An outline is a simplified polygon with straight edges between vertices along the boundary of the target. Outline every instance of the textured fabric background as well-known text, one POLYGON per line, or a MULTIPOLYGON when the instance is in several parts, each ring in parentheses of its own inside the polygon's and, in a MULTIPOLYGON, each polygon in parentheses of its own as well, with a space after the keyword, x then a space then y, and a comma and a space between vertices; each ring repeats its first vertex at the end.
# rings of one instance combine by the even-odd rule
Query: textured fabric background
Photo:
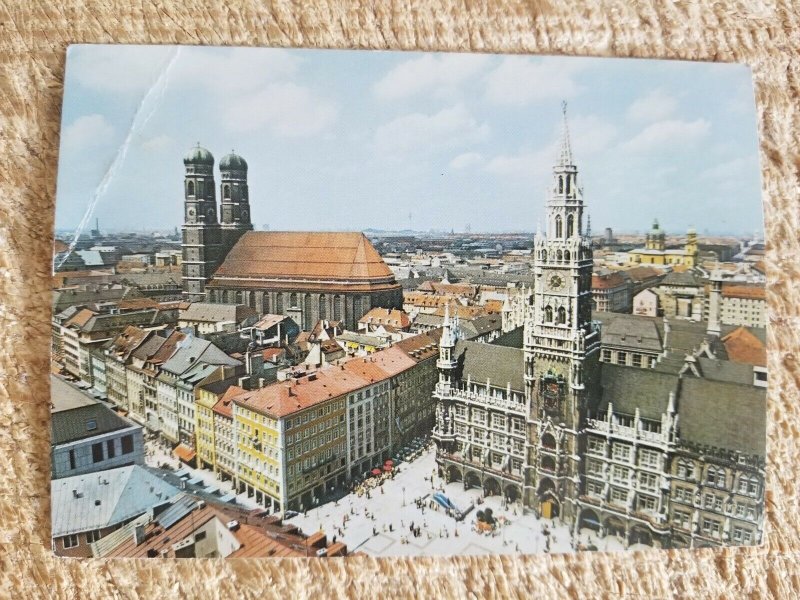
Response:
POLYGON ((216 2, 207 6, 193 0, 176 2, 0 0, 0 545, 0 598, 97 598, 264 597, 550 597, 589 596, 624 598, 700 597, 798 597, 800 586, 797 477, 800 431, 800 369, 798 365, 800 292, 798 116, 799 38, 798 5, 780 0, 729 2, 706 0, 669 2, 608 0, 585 4, 571 1, 484 2, 469 0, 445 2, 276 2, 269 8, 257 0, 216 2), (760 548, 511 558, 393 559, 206 561, 72 561, 51 556, 49 533, 49 448, 48 397, 50 281, 53 215, 65 49, 72 42, 169 43, 518 52, 649 57, 746 62, 753 68, 757 98, 768 246, 770 321, 769 463, 767 543, 760 548))

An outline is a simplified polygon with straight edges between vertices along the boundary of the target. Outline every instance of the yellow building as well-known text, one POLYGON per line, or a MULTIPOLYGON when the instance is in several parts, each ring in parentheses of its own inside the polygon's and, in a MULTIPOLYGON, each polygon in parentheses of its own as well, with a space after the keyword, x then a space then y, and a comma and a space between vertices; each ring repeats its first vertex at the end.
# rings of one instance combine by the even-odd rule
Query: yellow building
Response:
POLYGON ((259 394, 263 389, 244 393, 233 400, 233 413, 234 435, 237 457, 236 472, 237 489, 240 493, 247 491, 249 496, 255 496, 255 501, 274 510, 282 508, 282 494, 284 490, 281 447, 283 442, 277 419, 271 412, 271 407, 268 403, 260 402, 259 394))
POLYGON ((198 468, 209 468, 218 473, 216 450, 217 445, 214 408, 228 388, 235 382, 231 379, 220 379, 221 369, 219 369, 220 373, 215 372, 195 388, 195 438, 197 462, 198 468))
POLYGON ((666 233, 659 227, 658 220, 654 220, 652 228, 646 236, 645 247, 632 250, 628 252, 629 262, 633 264, 647 264, 668 266, 673 265, 682 265, 690 267, 696 266, 698 251, 696 231, 692 228, 688 229, 686 242, 683 248, 674 248, 666 249, 665 244, 666 233))

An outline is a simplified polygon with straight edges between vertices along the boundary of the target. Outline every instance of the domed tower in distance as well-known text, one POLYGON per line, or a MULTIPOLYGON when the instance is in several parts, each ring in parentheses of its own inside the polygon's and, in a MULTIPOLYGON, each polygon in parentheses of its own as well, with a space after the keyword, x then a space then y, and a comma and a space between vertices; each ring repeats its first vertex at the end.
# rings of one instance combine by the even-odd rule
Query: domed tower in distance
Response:
POLYGON ((214 160, 212 154, 198 144, 184 156, 185 175, 184 188, 184 224, 182 228, 182 278, 184 299, 191 301, 201 301, 205 299, 205 283, 212 276, 222 257, 220 226, 218 222, 213 170, 214 160))
POLYGON ((253 230, 249 202, 249 193, 247 181, 248 163, 240 156, 232 152, 223 157, 219 164, 221 175, 220 193, 221 197, 221 216, 222 246, 223 254, 226 254, 246 231, 253 230))

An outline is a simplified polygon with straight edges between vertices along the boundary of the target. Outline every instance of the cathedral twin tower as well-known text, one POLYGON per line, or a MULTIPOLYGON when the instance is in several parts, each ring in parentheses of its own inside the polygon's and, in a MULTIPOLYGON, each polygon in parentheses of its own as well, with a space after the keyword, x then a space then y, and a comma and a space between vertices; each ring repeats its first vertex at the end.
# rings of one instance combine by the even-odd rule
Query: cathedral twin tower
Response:
POLYGON ((205 284, 230 250, 244 233, 253 229, 251 222, 247 178, 248 165, 243 158, 233 153, 228 154, 219 161, 221 202, 219 220, 214 177, 214 156, 198 144, 184 157, 185 173, 184 189, 185 205, 184 224, 182 228, 183 266, 183 288, 186 299, 192 301, 203 300, 205 284))

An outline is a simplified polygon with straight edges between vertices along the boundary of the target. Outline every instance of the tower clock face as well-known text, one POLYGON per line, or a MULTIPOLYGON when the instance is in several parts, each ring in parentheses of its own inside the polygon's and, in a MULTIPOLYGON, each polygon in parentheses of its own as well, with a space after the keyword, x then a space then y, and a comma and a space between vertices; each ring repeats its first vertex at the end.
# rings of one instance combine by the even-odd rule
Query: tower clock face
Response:
POLYGON ((566 279, 564 275, 560 273, 554 273, 549 275, 547 279, 547 285, 549 290, 554 291, 559 291, 563 290, 566 286, 566 279))

